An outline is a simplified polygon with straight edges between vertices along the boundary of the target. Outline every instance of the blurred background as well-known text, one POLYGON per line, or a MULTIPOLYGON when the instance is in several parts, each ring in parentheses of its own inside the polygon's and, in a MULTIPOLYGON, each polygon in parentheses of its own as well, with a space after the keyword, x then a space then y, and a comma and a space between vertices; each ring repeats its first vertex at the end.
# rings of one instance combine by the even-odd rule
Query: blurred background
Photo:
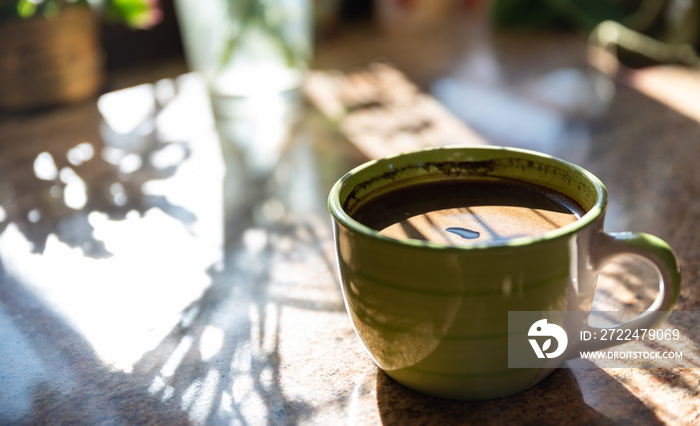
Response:
MULTIPOLYGON (((428 91, 463 120, 485 132, 489 123, 474 123, 481 120, 469 106, 455 104, 455 98, 482 95, 504 78, 504 70, 519 51, 505 52, 498 44, 502 33, 528 44, 544 33, 588 40, 590 54, 585 67, 592 66, 611 78, 617 76, 620 66, 635 68, 663 64, 697 65, 698 5, 694 0, 398 0, 213 1, 200 3, 184 0, 3 0, 0 9, 0 113, 25 112, 95 96, 113 90, 157 79, 170 66, 171 75, 177 66, 203 72, 211 81, 213 70, 208 62, 237 61, 269 61, 270 54, 298 62, 292 66, 304 74, 310 69, 339 69, 344 72, 376 62, 389 62, 403 72, 423 91, 428 91), (479 87, 454 86, 454 80, 436 82, 434 77, 440 74, 476 83, 479 87)), ((580 73, 581 69, 563 69, 523 89, 544 102, 557 103, 563 108, 599 111, 611 94, 611 85, 580 73), (580 100, 582 93, 590 88, 597 99, 580 100), (577 100, 565 99, 559 87, 565 87, 577 100)), ((291 75, 273 75, 267 78, 256 69, 257 78, 234 76, 237 80, 276 81, 280 88, 291 75)), ((488 99, 491 104, 505 100, 502 95, 488 99)), ((556 54, 570 57, 572 52, 562 51, 556 54)), ((231 75, 230 67, 217 73, 231 75)))

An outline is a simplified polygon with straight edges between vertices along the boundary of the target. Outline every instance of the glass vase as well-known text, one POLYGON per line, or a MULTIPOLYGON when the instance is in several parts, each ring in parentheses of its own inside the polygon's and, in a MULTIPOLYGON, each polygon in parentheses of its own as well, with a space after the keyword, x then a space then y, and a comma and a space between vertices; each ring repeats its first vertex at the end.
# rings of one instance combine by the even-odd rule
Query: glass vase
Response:
POLYGON ((308 67, 312 49, 311 5, 309 0, 175 0, 186 57, 191 68, 202 73, 206 80, 212 96, 245 97, 267 92, 279 93, 298 88, 308 67))
POLYGON ((300 96, 299 89, 308 70, 312 52, 312 0, 174 0, 184 48, 189 67, 202 75, 206 83, 218 132, 222 142, 232 145, 251 169, 269 170, 274 167, 279 149, 288 137, 294 122, 300 96))

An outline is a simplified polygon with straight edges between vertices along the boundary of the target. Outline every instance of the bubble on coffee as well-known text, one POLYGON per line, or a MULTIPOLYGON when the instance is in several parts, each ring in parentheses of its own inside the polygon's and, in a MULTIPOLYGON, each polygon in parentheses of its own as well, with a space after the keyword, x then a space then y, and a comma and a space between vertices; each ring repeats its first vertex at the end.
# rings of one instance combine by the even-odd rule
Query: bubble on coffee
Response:
POLYGON ((452 233, 461 237, 464 239, 470 240, 474 239, 479 238, 480 234, 479 232, 461 227, 448 227, 444 231, 452 233))

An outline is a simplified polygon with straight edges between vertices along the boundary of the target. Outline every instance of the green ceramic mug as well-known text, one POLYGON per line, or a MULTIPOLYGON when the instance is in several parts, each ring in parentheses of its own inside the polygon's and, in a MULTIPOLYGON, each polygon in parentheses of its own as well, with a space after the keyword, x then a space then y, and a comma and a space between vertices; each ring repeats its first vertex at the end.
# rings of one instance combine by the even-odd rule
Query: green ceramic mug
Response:
POLYGON ((603 228, 608 192, 595 176, 578 166, 547 155, 518 149, 495 147, 450 147, 416 151, 369 162, 350 171, 335 184, 329 195, 329 208, 333 218, 335 246, 345 306, 357 335, 376 364, 392 378, 410 388, 427 394, 454 399, 489 399, 517 393, 536 384, 566 359, 576 357, 580 350, 597 350, 610 343, 571 340, 564 355, 540 368, 508 368, 508 313, 516 311, 590 311, 595 292, 597 272, 614 256, 624 254, 638 255, 649 261, 659 271, 659 294, 645 315, 622 325, 628 328, 652 328, 664 320, 675 303, 680 287, 680 271, 674 251, 660 239, 644 233, 605 233, 603 228), (548 188, 575 200, 585 212, 572 223, 536 236, 518 237, 504 241, 455 246, 433 242, 387 237, 352 218, 353 211, 372 197, 422 182, 458 179, 478 179, 525 182, 548 188))

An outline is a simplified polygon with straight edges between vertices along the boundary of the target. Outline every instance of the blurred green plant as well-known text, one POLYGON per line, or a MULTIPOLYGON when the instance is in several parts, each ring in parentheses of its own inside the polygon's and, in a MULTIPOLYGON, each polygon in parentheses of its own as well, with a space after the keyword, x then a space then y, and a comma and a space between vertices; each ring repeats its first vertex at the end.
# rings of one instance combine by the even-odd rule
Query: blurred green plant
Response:
POLYGON ((681 64, 700 68, 700 0, 490 0, 490 12, 493 22, 502 27, 571 28, 590 32, 591 45, 599 47, 607 51, 628 67, 641 67, 658 64, 681 64))
POLYGON ((0 21, 14 19, 25 19, 42 16, 46 18, 51 18, 66 8, 79 7, 89 8, 102 16, 106 21, 120 23, 130 28, 139 29, 148 29, 160 22, 162 18, 162 12, 160 7, 159 0, 0 0, 0 21))
POLYGON ((619 21, 639 7, 640 0, 491 0, 490 5, 492 19, 498 24, 504 26, 537 27, 571 27, 590 30, 603 20, 612 20, 619 21))

